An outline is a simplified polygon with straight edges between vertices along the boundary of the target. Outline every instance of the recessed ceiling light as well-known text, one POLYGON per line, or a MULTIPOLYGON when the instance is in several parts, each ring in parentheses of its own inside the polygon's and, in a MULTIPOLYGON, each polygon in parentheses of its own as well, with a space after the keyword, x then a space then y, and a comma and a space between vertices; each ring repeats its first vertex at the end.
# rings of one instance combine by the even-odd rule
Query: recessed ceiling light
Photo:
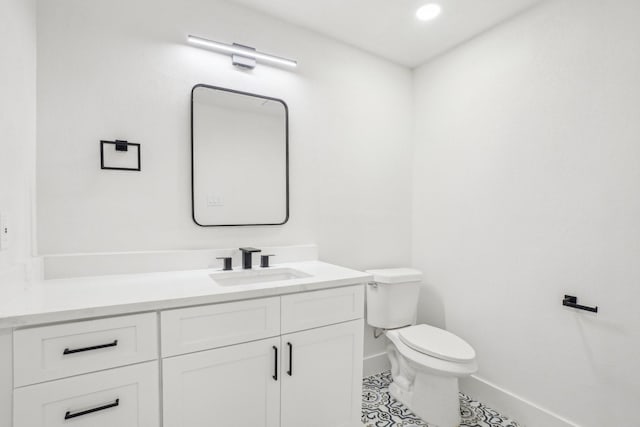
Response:
POLYGON ((441 6, 435 3, 430 3, 422 6, 416 11, 416 17, 420 20, 425 21, 429 21, 434 19, 440 15, 442 9, 441 6))

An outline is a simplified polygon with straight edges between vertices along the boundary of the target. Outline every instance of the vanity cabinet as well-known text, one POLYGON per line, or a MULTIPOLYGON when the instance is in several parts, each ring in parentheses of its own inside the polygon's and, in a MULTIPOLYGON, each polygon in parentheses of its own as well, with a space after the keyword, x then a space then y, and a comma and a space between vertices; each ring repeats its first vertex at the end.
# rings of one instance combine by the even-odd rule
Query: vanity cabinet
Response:
POLYGON ((362 284, 268 297, 18 329, 13 331, 13 427, 77 426, 82 427, 299 427, 352 427, 360 425, 363 341, 364 291, 362 284))
POLYGON ((176 346, 168 344, 163 354, 172 355, 163 359, 164 427, 209 427, 213 425, 240 427, 352 427, 360 424, 363 345, 363 323, 364 291, 361 285, 288 295, 279 298, 279 315, 276 330, 272 318, 274 302, 263 299, 211 306, 181 309, 163 313, 163 339, 170 343, 183 342, 186 336, 200 336, 200 339, 190 339, 187 348, 220 342, 237 344, 173 357, 176 346), (200 333, 207 323, 216 330, 226 330, 224 341, 213 341, 200 333), (248 343, 239 343, 245 333, 259 339, 248 343), (165 335, 164 331, 180 331, 178 336, 165 335), (246 321, 235 314, 243 312, 249 313, 246 321), (197 329, 189 330, 189 323, 197 329))
POLYGON ((164 427, 209 427, 213 425, 241 427, 354 427, 360 418, 360 386, 362 375, 362 319, 252 342, 170 358, 163 361, 164 427))

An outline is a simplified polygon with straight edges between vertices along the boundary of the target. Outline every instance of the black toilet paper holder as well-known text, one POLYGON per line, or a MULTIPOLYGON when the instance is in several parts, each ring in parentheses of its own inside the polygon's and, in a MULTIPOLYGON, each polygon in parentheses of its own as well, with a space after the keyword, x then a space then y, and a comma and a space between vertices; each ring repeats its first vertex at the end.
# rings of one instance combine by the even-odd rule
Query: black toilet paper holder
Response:
POLYGON ((598 312, 598 308, 597 306, 593 307, 581 305, 577 303, 578 300, 576 296, 566 295, 565 294, 562 304, 564 306, 596 313, 598 312))

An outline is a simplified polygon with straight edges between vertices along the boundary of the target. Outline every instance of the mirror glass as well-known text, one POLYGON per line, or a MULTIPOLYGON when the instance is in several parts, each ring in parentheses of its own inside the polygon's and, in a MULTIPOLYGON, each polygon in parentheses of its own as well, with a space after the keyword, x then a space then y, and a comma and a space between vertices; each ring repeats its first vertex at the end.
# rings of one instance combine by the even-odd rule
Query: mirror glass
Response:
POLYGON ((206 85, 196 85, 192 91, 192 189, 193 219, 200 226, 256 225, 273 225, 284 224, 289 217, 288 183, 288 109, 283 100, 206 85))

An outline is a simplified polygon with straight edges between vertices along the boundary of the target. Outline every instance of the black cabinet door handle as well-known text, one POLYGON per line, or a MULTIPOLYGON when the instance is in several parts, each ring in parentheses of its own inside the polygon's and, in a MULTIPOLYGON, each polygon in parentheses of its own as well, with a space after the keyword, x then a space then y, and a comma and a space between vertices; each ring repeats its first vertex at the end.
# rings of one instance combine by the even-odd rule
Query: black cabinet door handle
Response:
POLYGON ((64 418, 66 420, 82 416, 100 411, 119 406, 119 399, 117 399, 112 403, 106 404, 98 407, 78 412, 72 413, 71 411, 67 411, 64 418))
POLYGON ((278 348, 275 346, 273 346, 274 354, 274 374, 272 377, 276 382, 278 379, 278 348))
POLYGON ((291 343, 289 342, 287 342, 287 343, 289 350, 289 368, 287 372, 288 376, 292 376, 292 367, 293 361, 292 363, 293 351, 293 347, 291 343))
POLYGON ((76 349, 71 349, 67 348, 63 351, 63 355, 65 355, 83 352, 101 349, 110 347, 114 347, 118 345, 118 340, 115 340, 111 343, 105 344, 88 347, 76 349))

